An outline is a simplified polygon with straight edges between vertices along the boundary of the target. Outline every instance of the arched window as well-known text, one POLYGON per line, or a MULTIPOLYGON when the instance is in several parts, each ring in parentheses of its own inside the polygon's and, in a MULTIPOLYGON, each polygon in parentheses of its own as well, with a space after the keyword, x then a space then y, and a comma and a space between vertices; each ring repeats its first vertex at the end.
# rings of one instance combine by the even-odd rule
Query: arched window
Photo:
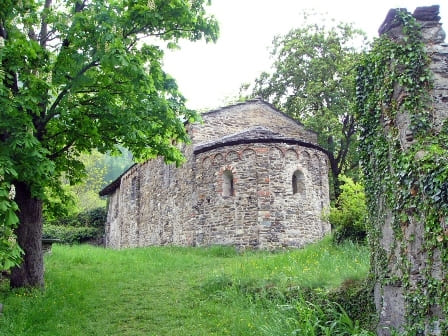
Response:
POLYGON ((223 193, 222 195, 226 197, 233 196, 234 194, 234 180, 232 172, 229 170, 225 170, 223 173, 223 183, 222 187, 223 193))
POLYGON ((298 193, 303 194, 305 191, 305 183, 304 174, 300 171, 298 170, 294 172, 294 173, 292 176, 292 188, 293 194, 297 194, 298 193))

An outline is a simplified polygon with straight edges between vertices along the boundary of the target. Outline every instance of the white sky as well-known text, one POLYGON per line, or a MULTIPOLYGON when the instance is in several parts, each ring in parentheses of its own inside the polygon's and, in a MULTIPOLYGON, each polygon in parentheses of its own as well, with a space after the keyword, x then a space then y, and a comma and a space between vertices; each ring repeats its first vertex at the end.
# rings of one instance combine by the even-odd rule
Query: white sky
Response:
POLYGON ((216 44, 201 42, 181 42, 181 50, 165 52, 164 69, 175 78, 182 92, 187 99, 187 107, 201 110, 210 109, 225 105, 226 99, 237 96, 241 83, 252 82, 263 71, 269 71, 271 62, 269 51, 273 37, 279 34, 286 34, 290 29, 301 27, 304 10, 312 9, 338 21, 353 23, 355 27, 365 31, 370 38, 376 37, 378 29, 390 8, 406 8, 412 13, 416 7, 440 4, 441 22, 448 22, 448 2, 439 0, 414 0, 314 0, 310 1, 290 0, 212 0, 212 7, 207 7, 207 11, 216 17, 220 25, 220 36, 216 44))

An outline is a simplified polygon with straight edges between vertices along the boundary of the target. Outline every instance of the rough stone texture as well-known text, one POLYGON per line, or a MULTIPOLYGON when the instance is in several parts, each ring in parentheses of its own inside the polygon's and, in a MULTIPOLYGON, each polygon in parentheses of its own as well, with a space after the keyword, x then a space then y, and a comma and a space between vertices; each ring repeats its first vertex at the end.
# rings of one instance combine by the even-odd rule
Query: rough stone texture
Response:
POLYGON ((293 138, 316 144, 317 142, 317 134, 306 129, 296 121, 276 109, 269 104, 258 100, 249 101, 250 104, 244 103, 231 106, 203 114, 202 116, 204 124, 197 124, 192 126, 192 133, 194 143, 205 143, 214 141, 226 136, 240 133, 246 131, 255 126, 263 127, 287 137, 293 138))
MULTIPOLYGON (((412 310, 412 303, 406 301, 405 291, 400 280, 404 276, 398 265, 400 258, 406 258, 409 262, 409 291, 425 283, 425 272, 430 252, 432 256, 432 276, 436 279, 446 279, 447 274, 442 274, 442 261, 440 255, 440 251, 426 251, 424 247, 424 224, 412 218, 407 225, 402 227, 406 246, 402 246, 395 236, 391 224, 393 222, 392 211, 385 206, 384 197, 378 194, 382 208, 379 215, 382 219, 381 236, 379 246, 386 255, 387 265, 387 277, 391 284, 385 284, 377 283, 374 290, 376 307, 380 318, 377 333, 381 336, 388 336, 392 334, 391 327, 400 330, 405 321, 406 310, 412 310)), ((434 86, 432 92, 433 121, 431 134, 439 134, 443 123, 448 117, 448 45, 443 43, 445 35, 439 22, 438 6, 417 8, 414 14, 422 27, 422 38, 432 62, 429 68, 433 71, 434 86)), ((399 113, 395 120, 400 136, 401 150, 406 151, 414 140, 410 128, 410 117, 405 113, 399 113)), ((379 32, 386 34, 399 43, 403 39, 402 27, 398 25, 395 19, 396 11, 391 9, 379 32)), ((440 307, 434 305, 428 315, 428 321, 421 335, 441 335, 438 321, 444 318, 441 313, 440 307)), ((399 101, 399 97, 403 90, 398 85, 394 90, 394 100, 399 101)), ((385 133, 391 132, 385 124, 385 133)), ((416 153, 417 159, 425 153, 416 153)), ((381 274, 385 269, 379 269, 377 273, 381 274)), ((373 267, 385 267, 383 265, 373 267)))
POLYGON ((143 164, 135 165, 109 186, 104 189, 103 194, 109 194, 108 217, 106 227, 106 245, 115 248, 168 244, 188 246, 199 246, 217 244, 234 245, 243 248, 261 248, 298 247, 321 238, 331 230, 329 224, 321 219, 322 211, 329 207, 328 166, 325 155, 318 150, 316 134, 306 130, 303 126, 265 102, 254 100, 202 114, 203 124, 189 125, 188 129, 193 143, 182 148, 187 160, 180 168, 165 165, 161 159, 151 160, 143 164), (227 195, 225 190, 226 176, 232 176, 232 195, 227 195), (293 189, 293 176, 295 172, 300 177, 293 189))

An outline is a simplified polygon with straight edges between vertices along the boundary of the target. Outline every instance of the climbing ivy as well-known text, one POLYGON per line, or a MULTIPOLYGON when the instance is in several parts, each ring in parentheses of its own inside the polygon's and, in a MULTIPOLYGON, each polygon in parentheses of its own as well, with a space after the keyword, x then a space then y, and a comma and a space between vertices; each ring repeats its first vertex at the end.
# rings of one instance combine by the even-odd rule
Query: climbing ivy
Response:
MULTIPOLYGON (((439 133, 433 130, 431 97, 432 75, 429 66, 430 61, 422 41, 420 26, 409 12, 399 10, 395 19, 401 21, 402 35, 394 40, 385 34, 375 41, 370 52, 363 56, 358 69, 357 86, 357 119, 361 132, 360 150, 365 178, 366 195, 369 209, 369 239, 372 249, 372 271, 375 281, 384 285, 400 283, 404 291, 407 306, 405 331, 406 335, 419 335, 432 326, 431 309, 438 308, 444 316, 448 316, 448 282, 446 278, 448 264, 448 119, 444 122, 439 133), (425 259, 422 277, 417 280, 411 276, 412 263, 408 257, 408 248, 417 238, 422 240, 420 251, 425 259), (398 249, 400 254, 396 261, 390 259, 393 253, 388 254, 381 246, 381 229, 387 217, 391 218, 395 244, 391 251, 398 249), (408 227, 414 223, 424 224, 423 237, 410 236, 408 227), (405 138, 399 131, 397 123, 408 117, 409 126, 405 138), (393 277, 388 270, 394 261, 400 270, 393 277), (436 274, 433 268, 439 268, 440 274, 436 274), (391 216, 387 216, 385 209, 389 209, 391 216), (439 260, 441 265, 434 265, 435 260, 439 260)), ((440 328, 445 336, 448 331, 448 322, 442 318, 440 328)))

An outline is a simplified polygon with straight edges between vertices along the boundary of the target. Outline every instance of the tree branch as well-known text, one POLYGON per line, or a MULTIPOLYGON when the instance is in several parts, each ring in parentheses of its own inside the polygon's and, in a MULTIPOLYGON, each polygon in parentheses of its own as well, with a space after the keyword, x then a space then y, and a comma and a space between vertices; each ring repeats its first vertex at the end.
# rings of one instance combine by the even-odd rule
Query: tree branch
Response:
POLYGON ((4 27, 3 22, 0 22, 0 35, 3 39, 7 39, 7 33, 4 27))
POLYGON ((41 46, 41 47, 45 48, 48 36, 48 24, 46 20, 47 18, 48 12, 51 6, 52 0, 45 0, 45 2, 42 17, 41 27, 39 37, 39 42, 41 46))
POLYGON ((45 43, 51 41, 55 40, 56 39, 60 39, 60 36, 57 36, 57 35, 51 38, 49 37, 52 35, 57 31, 55 30, 50 30, 44 38, 45 39, 45 43))
POLYGON ((68 131, 67 129, 63 129, 65 130, 56 133, 50 136, 46 136, 44 140, 50 140, 55 138, 60 135, 67 133, 68 131))
POLYGON ((71 148, 76 141, 75 139, 72 139, 70 142, 59 150, 54 153, 51 154, 47 157, 51 160, 53 160, 55 159, 65 152, 71 148))
POLYGON ((31 28, 33 27, 29 28, 28 35, 28 37, 32 40, 37 41, 37 37, 35 32, 33 28, 31 28))
POLYGON ((14 94, 18 94, 19 90, 18 83, 18 78, 17 73, 13 72, 9 72, 13 79, 12 83, 9 85, 6 86, 8 87, 12 90, 14 94))
POLYGON ((77 1, 75 4, 75 13, 81 12, 85 7, 86 5, 87 0, 83 0, 81 1, 77 1))
POLYGON ((336 159, 338 162, 339 170, 343 170, 341 165, 345 162, 345 159, 349 150, 350 144, 353 136, 355 132, 355 121, 353 117, 349 115, 347 115, 343 122, 343 126, 342 133, 345 137, 340 139, 340 150, 338 154, 336 159), (344 142, 345 139, 345 144, 344 142))
POLYGON ((62 100, 70 90, 72 87, 74 82, 87 71, 91 68, 100 64, 96 61, 92 61, 84 66, 80 71, 70 82, 66 84, 65 88, 61 91, 49 109, 46 117, 44 120, 43 124, 46 125, 56 113, 56 109, 62 100))
MULTIPOLYGON (((81 1, 79 0, 75 2, 74 13, 75 14, 80 12, 83 11, 86 5, 87 0, 83 0, 81 1)), ((68 47, 70 44, 70 42, 68 38, 65 38, 62 43, 63 48, 64 47, 68 47)))
MULTIPOLYGON (((174 28, 159 32, 148 33, 143 36, 142 38, 149 37, 160 37, 173 32, 193 32, 196 30, 192 29, 184 29, 177 27, 175 28, 174 28)), ((137 27, 136 26, 133 30, 132 28, 128 33, 124 34, 123 35, 124 38, 127 38, 132 35, 144 33, 143 32, 145 29, 150 27, 148 24, 147 26, 137 27)))

